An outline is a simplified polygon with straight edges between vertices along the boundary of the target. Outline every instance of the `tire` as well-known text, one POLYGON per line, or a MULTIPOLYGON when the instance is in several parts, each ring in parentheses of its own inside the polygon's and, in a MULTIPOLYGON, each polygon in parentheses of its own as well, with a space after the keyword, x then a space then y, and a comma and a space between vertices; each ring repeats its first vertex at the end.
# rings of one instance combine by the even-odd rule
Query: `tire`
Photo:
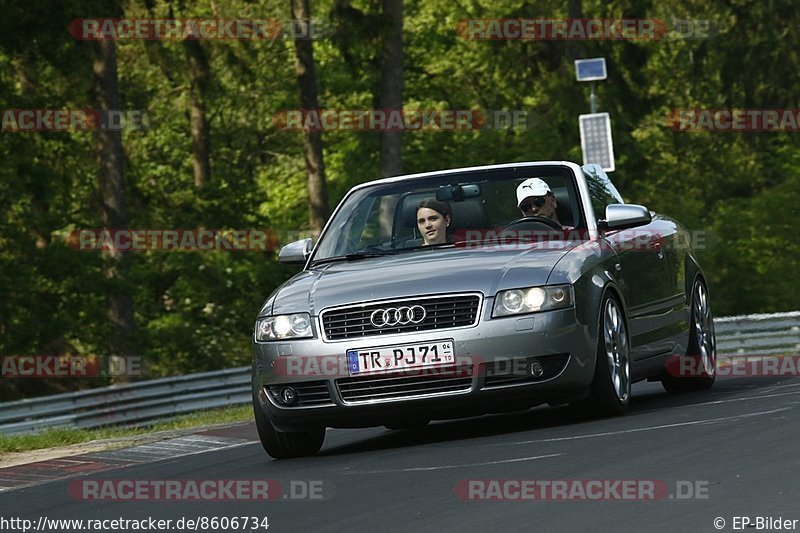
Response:
POLYGON ((627 412, 630 401, 631 391, 630 352, 627 326, 621 305, 615 296, 607 292, 603 299, 598 322, 598 338, 594 377, 590 389, 589 396, 573 405, 584 414, 602 417, 621 415, 627 412))
POLYGON ((260 441, 267 454, 276 459, 281 459, 316 455, 322 447, 325 435, 325 428, 314 428, 307 431, 297 431, 289 432, 277 430, 264 413, 255 395, 253 401, 254 417, 260 441))
POLYGON ((716 378, 716 345, 714 328, 709 296, 707 288, 702 280, 698 279, 694 283, 692 294, 689 341, 687 345, 686 357, 697 358, 700 375, 683 376, 666 373, 662 379, 662 385, 667 392, 674 393, 707 390, 713 386, 716 378))

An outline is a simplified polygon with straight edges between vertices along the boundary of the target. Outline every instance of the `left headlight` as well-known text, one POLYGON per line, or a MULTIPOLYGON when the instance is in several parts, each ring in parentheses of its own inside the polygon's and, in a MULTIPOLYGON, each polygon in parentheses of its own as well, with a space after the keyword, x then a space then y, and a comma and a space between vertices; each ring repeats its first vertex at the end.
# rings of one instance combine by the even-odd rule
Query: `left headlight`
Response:
POLYGON ((495 298, 492 316, 497 317, 566 308, 572 306, 574 299, 572 285, 556 285, 552 286, 533 287, 500 291, 495 298))
POLYGON ((255 330, 255 340, 259 342, 291 338, 300 338, 313 337, 313 332, 309 313, 295 313, 297 314, 270 316, 257 319, 255 330))

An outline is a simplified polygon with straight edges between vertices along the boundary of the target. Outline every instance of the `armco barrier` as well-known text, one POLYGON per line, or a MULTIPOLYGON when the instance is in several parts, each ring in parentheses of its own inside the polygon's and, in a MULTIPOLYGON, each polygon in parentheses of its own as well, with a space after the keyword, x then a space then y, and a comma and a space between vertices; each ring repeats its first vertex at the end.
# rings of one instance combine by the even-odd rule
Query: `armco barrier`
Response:
POLYGON ((4 403, 0 403, 0 433, 4 435, 28 433, 50 427, 61 426, 90 428, 111 425, 142 425, 152 420, 205 409, 245 404, 251 401, 250 366, 220 370, 112 386, 71 393, 66 393, 4 403))
MULTIPOLYGON (((36 432, 49 427, 63 426, 89 428, 111 425, 145 425, 154 420, 205 409, 247 404, 251 401, 250 366, 228 369, 112 386, 71 393, 67 393, 10 402, 0 403, 0 434, 7 435, 36 432)), ((718 353, 727 355, 782 354, 800 354, 800 312, 749 315, 715 318, 718 353)))
POLYGON ((719 318, 714 320, 717 342, 718 353, 729 355, 758 354, 764 355, 777 354, 800 354, 800 312, 736 316, 719 318))

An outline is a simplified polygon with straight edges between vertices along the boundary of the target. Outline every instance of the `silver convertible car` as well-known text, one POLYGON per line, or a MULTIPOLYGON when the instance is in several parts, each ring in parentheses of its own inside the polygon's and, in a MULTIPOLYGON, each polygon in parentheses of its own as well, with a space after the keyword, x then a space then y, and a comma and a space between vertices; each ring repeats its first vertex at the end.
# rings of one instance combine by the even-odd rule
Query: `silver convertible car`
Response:
POLYGON ((707 283, 693 253, 690 233, 674 220, 625 201, 600 166, 558 162, 530 162, 448 170, 382 179, 355 186, 341 201, 316 242, 306 239, 289 244, 280 250, 281 263, 302 265, 303 270, 275 290, 261 308, 254 330, 253 399, 256 424, 263 447, 271 457, 284 458, 318 453, 327 427, 385 426, 392 429, 425 425, 428 421, 526 409, 540 404, 569 405, 601 417, 624 413, 630 403, 631 383, 641 380, 661 381, 668 392, 711 388, 716 375, 716 347, 707 283), (693 357, 699 372, 667 372, 671 358, 693 357))

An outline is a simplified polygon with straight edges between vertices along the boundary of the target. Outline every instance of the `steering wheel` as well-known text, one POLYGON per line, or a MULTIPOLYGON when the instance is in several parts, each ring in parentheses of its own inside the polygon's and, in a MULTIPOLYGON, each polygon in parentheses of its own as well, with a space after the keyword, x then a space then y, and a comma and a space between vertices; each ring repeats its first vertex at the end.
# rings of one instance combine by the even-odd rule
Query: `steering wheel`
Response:
POLYGON ((548 218, 539 216, 529 216, 527 217, 523 217, 513 221, 505 227, 503 231, 511 229, 517 230, 526 229, 534 229, 542 225, 546 226, 550 229, 554 229, 560 232, 563 231, 562 225, 548 218))
POLYGON ((510 239, 514 242, 536 242, 542 239, 546 240, 563 238, 563 229, 561 225, 551 219, 539 216, 530 216, 517 219, 509 224, 499 232, 498 237, 501 241, 505 239, 510 239))

